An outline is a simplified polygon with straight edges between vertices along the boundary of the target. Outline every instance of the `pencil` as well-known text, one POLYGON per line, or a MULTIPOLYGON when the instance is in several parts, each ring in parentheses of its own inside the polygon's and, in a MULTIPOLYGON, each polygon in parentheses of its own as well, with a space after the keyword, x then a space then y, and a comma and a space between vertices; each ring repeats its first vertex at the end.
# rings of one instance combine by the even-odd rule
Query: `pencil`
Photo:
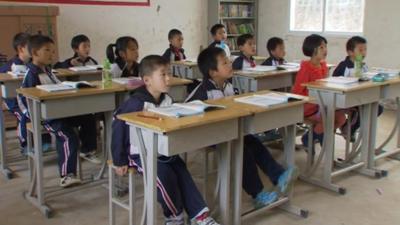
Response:
POLYGON ((153 119, 162 121, 161 120, 163 119, 160 117, 152 116, 140 114, 136 115, 139 117, 153 119))

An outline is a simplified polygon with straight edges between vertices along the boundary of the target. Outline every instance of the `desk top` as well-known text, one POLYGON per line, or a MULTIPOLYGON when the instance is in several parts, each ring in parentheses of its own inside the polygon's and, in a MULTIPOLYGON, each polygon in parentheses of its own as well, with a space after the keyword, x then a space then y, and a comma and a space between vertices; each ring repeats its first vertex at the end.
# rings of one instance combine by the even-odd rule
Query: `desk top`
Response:
MULTIPOLYGON (((97 74, 100 76, 102 71, 97 70, 95 71, 76 72, 68 69, 56 69, 57 72, 54 74, 58 77, 70 77, 83 76, 88 75, 86 76, 97 74)), ((22 81, 24 78, 24 76, 20 76, 16 77, 11 75, 7 73, 0 73, 0 83, 16 81, 22 81)))
POLYGON ((361 82, 350 84, 342 84, 332 83, 324 81, 316 81, 303 84, 301 85, 307 87, 308 89, 323 90, 340 93, 352 92, 370 88, 377 87, 384 85, 387 85, 400 82, 400 79, 396 78, 397 79, 390 80, 383 82, 375 82, 369 81, 361 82))
POLYGON ((262 79, 268 77, 284 75, 291 74, 295 74, 300 70, 298 69, 286 69, 284 70, 278 70, 263 72, 254 72, 239 70, 234 71, 234 75, 244 76, 247 77, 256 79, 262 79))
POLYGON ((184 66, 195 67, 197 66, 197 62, 183 60, 181 61, 174 61, 170 62, 171 65, 175 65, 180 66, 178 65, 184 66))
MULTIPOLYGON (((179 130, 208 124, 252 115, 256 113, 260 113, 268 111, 278 110, 284 108, 303 104, 307 102, 307 98, 304 98, 304 100, 273 106, 266 108, 243 103, 235 102, 234 98, 255 94, 253 93, 248 93, 242 95, 234 96, 216 100, 205 101, 212 104, 222 105, 226 106, 226 109, 213 110, 200 115, 177 118, 169 117, 150 112, 137 112, 119 115, 118 118, 127 122, 163 133, 166 133, 179 130), (140 115, 148 116, 153 118, 140 117, 140 115)), ((301 98, 303 96, 299 96, 286 93, 280 93, 289 96, 301 98)), ((262 91, 260 92, 254 92, 261 94, 269 92, 267 91, 262 91)))
MULTIPOLYGON (((99 81, 90 82, 96 84, 96 88, 85 88, 67 91, 51 92, 47 92, 34 87, 35 88, 20 88, 16 90, 18 94, 22 94, 26 97, 41 101, 42 100, 46 100, 64 98, 82 96, 98 94, 104 93, 117 92, 130 91, 135 89, 141 86, 141 85, 129 87, 129 86, 113 82, 112 86, 108 88, 103 88, 100 80, 99 81)), ((170 86, 180 86, 190 84, 192 81, 185 79, 171 77, 170 86)))

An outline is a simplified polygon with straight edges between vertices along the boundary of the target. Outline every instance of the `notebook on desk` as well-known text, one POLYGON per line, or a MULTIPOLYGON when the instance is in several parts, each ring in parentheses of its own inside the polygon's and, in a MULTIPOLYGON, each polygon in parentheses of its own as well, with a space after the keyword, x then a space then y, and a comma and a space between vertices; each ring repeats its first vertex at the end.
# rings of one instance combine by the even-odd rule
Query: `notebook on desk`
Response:
POLYGON ((234 99, 234 101, 258 106, 263 107, 269 107, 275 105, 281 104, 294 101, 300 101, 301 99, 277 93, 268 93, 266 94, 256 94, 248 96, 240 97, 234 99))
POLYGON ((149 109, 148 111, 156 113, 162 115, 170 117, 175 117, 179 118, 180 117, 202 114, 207 111, 217 109, 224 109, 225 107, 226 106, 218 105, 213 105, 205 103, 199 100, 196 100, 191 102, 185 103, 175 103, 170 106, 153 108, 149 109))
POLYGON ((41 90, 49 92, 53 92, 64 91, 73 90, 83 88, 97 87, 96 86, 86 81, 73 82, 71 81, 65 81, 63 82, 58 84, 54 84, 38 85, 36 87, 41 90))

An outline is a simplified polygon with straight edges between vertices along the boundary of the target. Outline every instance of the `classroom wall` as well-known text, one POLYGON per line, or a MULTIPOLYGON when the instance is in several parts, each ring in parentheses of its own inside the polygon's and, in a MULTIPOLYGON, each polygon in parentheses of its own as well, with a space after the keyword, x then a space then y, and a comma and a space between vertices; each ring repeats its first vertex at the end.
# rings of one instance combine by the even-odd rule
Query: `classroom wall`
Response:
MULTIPOLYGON (((60 11, 60 15, 58 18, 58 32, 59 54, 61 59, 73 56, 70 47, 70 41, 73 36, 80 33, 87 34, 92 41, 92 56, 102 62, 105 57, 105 49, 108 44, 115 41, 117 37, 124 35, 130 35, 136 38, 139 42, 139 50, 140 58, 149 54, 162 54, 168 46, 167 33, 172 28, 178 28, 184 33, 184 47, 188 57, 192 58, 197 56, 201 45, 206 46, 208 34, 207 29, 207 1, 199 0, 151 0, 151 7, 115 6, 103 6, 69 5, 65 4, 59 5, 60 11)), ((29 5, 26 3, 20 3, 2 2, 0 5, 29 5)), ((34 4, 37 5, 46 5, 44 4, 34 4)))
MULTIPOLYGON (((399 57, 400 49, 400 31, 398 23, 400 20, 400 14, 397 9, 400 9, 400 1, 396 0, 366 0, 365 10, 364 31, 364 35, 368 40, 368 54, 366 61, 369 66, 375 66, 391 68, 400 68, 400 61, 399 57)), ((274 1, 276 0, 259 0, 259 22, 258 45, 258 53, 265 56, 267 53, 265 45, 269 37, 276 36, 283 37, 286 43, 287 55, 287 60, 296 60, 304 58, 301 49, 302 43, 305 36, 297 34, 289 33, 289 22, 290 0, 274 1)), ((328 40, 328 63, 337 63, 345 57, 345 46, 348 36, 326 36, 328 40)))

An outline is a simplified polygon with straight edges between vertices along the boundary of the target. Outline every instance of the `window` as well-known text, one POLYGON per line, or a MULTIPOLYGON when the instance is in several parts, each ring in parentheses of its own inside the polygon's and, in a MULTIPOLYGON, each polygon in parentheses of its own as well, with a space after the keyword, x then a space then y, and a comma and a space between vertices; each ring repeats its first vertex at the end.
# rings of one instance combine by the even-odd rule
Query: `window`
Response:
POLYGON ((299 31, 329 33, 363 33, 364 8, 365 0, 290 0, 291 4, 290 11, 290 31, 299 31))

